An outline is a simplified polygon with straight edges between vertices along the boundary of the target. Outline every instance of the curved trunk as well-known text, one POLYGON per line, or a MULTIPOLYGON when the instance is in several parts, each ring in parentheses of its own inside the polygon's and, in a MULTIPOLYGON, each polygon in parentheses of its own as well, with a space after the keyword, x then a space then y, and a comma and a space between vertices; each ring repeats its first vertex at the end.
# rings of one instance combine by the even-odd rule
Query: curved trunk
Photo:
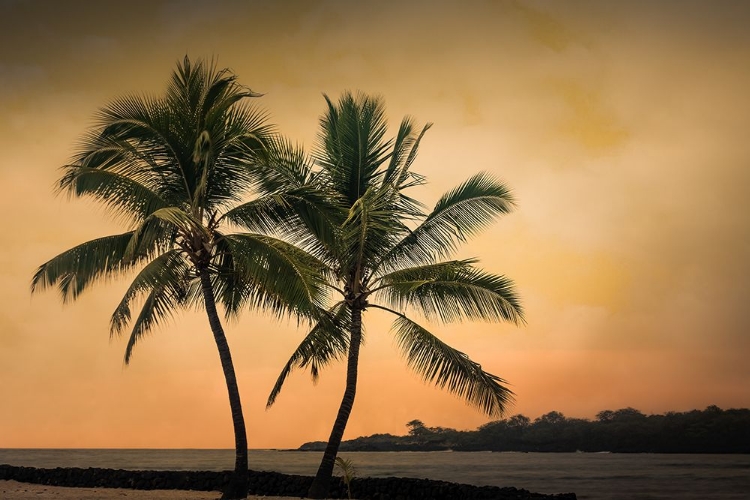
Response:
POLYGON ((346 386, 343 398, 318 471, 308 493, 308 498, 319 499, 326 498, 332 477, 334 465, 338 450, 355 400, 357 379, 359 350, 361 342, 361 320, 362 308, 354 307, 351 312, 352 316, 351 320, 350 341, 347 369, 346 386))
POLYGON ((234 473, 230 482, 223 494, 222 499, 243 499, 247 497, 248 487, 248 451, 246 431, 237 382, 230 351, 227 340, 216 309, 215 298, 208 273, 205 269, 198 269, 206 310, 219 354, 227 386, 234 429, 236 454, 234 473))

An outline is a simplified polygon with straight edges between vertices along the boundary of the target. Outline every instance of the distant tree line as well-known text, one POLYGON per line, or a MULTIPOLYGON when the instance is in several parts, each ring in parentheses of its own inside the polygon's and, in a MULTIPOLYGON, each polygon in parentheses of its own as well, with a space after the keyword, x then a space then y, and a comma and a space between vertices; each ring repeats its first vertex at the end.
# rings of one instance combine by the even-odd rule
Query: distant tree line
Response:
MULTIPOLYGON (((462 431, 441 427, 427 427, 420 419, 407 422, 408 435, 377 434, 342 442, 340 450, 345 451, 430 451, 453 450, 458 451, 583 452, 710 453, 750 453, 750 409, 722 409, 716 406, 709 406, 704 411, 669 412, 665 414, 647 415, 633 408, 600 411, 594 420, 565 417, 561 412, 553 411, 533 420, 521 414, 488 423, 473 431, 462 431)), ((321 450, 325 442, 304 443, 300 450, 321 450)))

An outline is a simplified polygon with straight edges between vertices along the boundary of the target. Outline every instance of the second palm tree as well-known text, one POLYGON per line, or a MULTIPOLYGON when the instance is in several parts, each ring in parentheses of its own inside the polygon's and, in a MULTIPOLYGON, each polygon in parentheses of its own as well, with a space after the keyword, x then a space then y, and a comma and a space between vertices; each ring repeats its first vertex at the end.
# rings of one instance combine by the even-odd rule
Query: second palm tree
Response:
POLYGON ((334 230, 321 230, 331 224, 306 224, 313 234, 305 240, 310 250, 326 263, 330 289, 337 291, 340 298, 304 339, 282 371, 267 403, 272 405, 289 373, 296 367, 310 367, 314 379, 320 368, 335 359, 347 356, 346 388, 318 472, 307 496, 323 499, 328 493, 336 456, 355 400, 363 313, 372 307, 395 314, 394 331, 407 363, 426 380, 459 396, 490 415, 499 416, 513 397, 503 380, 487 372, 461 352, 452 348, 403 313, 410 308, 421 312, 426 319, 449 322, 465 319, 523 322, 521 307, 510 279, 478 270, 475 260, 447 260, 459 244, 513 208, 513 200, 506 186, 485 174, 476 175, 442 197, 430 213, 425 214, 420 203, 405 194, 408 189, 424 183, 424 177, 410 171, 421 140, 429 125, 417 133, 410 119, 403 120, 395 138, 387 141, 384 106, 380 98, 345 93, 336 104, 326 97, 327 110, 320 120, 321 129, 314 159, 319 169, 315 181, 339 210, 334 230))

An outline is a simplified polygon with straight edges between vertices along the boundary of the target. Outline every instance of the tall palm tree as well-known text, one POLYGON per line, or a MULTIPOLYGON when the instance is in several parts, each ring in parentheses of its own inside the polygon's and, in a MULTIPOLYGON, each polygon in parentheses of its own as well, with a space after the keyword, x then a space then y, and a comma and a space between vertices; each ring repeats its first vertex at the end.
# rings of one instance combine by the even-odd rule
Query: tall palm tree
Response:
POLYGON ((57 188, 75 197, 89 196, 103 203, 116 217, 130 226, 126 232, 89 241, 70 249, 40 266, 32 280, 32 291, 57 286, 65 303, 74 300, 93 283, 139 270, 111 318, 110 335, 121 335, 132 322, 124 363, 129 363, 135 345, 154 327, 177 310, 190 307, 205 308, 226 379, 235 438, 236 457, 234 475, 222 498, 246 498, 248 485, 248 446, 239 390, 228 344, 216 306, 222 305, 228 318, 236 315, 245 307, 258 307, 278 315, 314 313, 320 293, 316 259, 266 231, 289 217, 305 198, 305 188, 294 181, 305 173, 284 168, 297 160, 288 156, 288 149, 271 147, 279 143, 262 114, 246 100, 258 96, 238 83, 232 72, 203 61, 192 63, 187 56, 174 72, 163 97, 137 95, 119 98, 98 112, 98 123, 83 140, 71 164, 65 166, 57 188), (133 319, 131 308, 138 304, 141 309, 133 319), (251 202, 242 201, 255 194, 251 202))
POLYGON ((450 347, 404 313, 414 309, 430 320, 449 322, 466 319, 523 322, 521 307, 510 279, 481 271, 474 259, 446 260, 460 244, 514 206, 509 190, 487 174, 477 174, 443 196, 428 215, 423 213, 421 204, 406 194, 407 189, 424 183, 424 178, 410 170, 428 123, 418 134, 409 118, 402 121, 395 139, 385 140, 386 126, 383 102, 380 98, 345 93, 335 105, 326 95, 327 112, 321 117, 319 139, 314 157, 319 169, 317 181, 339 207, 337 230, 322 232, 306 243, 325 264, 329 288, 336 291, 340 300, 329 308, 328 315, 311 329, 282 371, 267 401, 272 405, 291 369, 309 367, 315 379, 320 368, 336 358, 348 356, 345 392, 320 466, 308 495, 313 498, 326 497, 336 456, 355 399, 363 313, 369 309, 385 310, 397 316, 392 327, 407 363, 424 378, 455 394, 492 416, 500 415, 513 397, 503 380, 487 372, 461 352, 450 347))

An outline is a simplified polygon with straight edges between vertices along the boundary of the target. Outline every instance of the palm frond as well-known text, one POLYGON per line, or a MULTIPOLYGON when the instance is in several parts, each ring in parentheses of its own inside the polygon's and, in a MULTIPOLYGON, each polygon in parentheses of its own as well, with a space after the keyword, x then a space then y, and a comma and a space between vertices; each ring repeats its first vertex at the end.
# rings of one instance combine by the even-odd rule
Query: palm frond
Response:
POLYGON ((151 332, 153 328, 172 316, 178 307, 182 306, 187 295, 181 283, 175 282, 171 282, 153 288, 145 300, 139 315, 135 321, 126 347, 124 359, 125 364, 129 364, 135 346, 141 338, 151 332))
POLYGON ((405 117, 400 124, 398 132, 394 141, 389 163, 384 173, 382 181, 383 185, 394 180, 393 179, 398 177, 398 170, 403 167, 404 162, 408 155, 408 149, 413 144, 414 138, 412 137, 413 129, 413 120, 409 117, 405 117))
POLYGON ((432 127, 432 123, 427 123, 422 129, 420 133, 409 145, 408 154, 405 159, 403 166, 400 168, 396 184, 399 188, 404 189, 405 187, 409 187, 406 183, 409 177, 411 165, 416 158, 421 141, 426 132, 432 127))
POLYGON ((190 234, 200 234, 207 240, 211 238, 208 230, 201 221, 197 219, 190 213, 178 207, 171 206, 159 209, 152 213, 136 230, 134 236, 133 245, 139 244, 143 240, 148 241, 160 235, 170 234, 176 231, 183 235, 190 234))
MULTIPOLYGON (((238 206, 226 212, 222 218, 248 231, 269 234, 281 233, 304 247, 326 247, 335 237, 340 220, 341 210, 333 204, 325 192, 313 185, 307 185, 263 196, 238 206)), ((324 250, 316 250, 318 254, 325 253, 324 250)))
POLYGON ((187 59, 177 67, 165 97, 127 96, 116 99, 99 112, 98 129, 84 141, 78 160, 94 166, 100 164, 134 179, 148 176, 146 185, 151 187, 172 206, 188 205, 214 210, 240 200, 252 184, 248 166, 272 133, 272 128, 266 124, 266 113, 244 102, 245 98, 259 96, 236 82, 236 77, 226 69, 219 70, 214 62, 199 61, 192 63, 187 59))
POLYGON ((426 124, 418 135, 413 136, 411 121, 407 118, 402 123, 395 141, 391 155, 391 161, 383 177, 383 186, 390 183, 397 198, 393 208, 398 211, 403 219, 415 220, 424 217, 422 210, 424 206, 421 202, 406 195, 405 191, 409 188, 425 184, 425 177, 410 171, 410 167, 416 157, 419 145, 425 133, 433 125, 430 123, 426 124), (404 138, 403 133, 409 134, 404 138))
POLYGON ((483 370, 480 364, 473 361, 465 354, 449 346, 421 326, 400 314, 393 326, 399 347, 409 366, 414 370, 427 382, 433 383, 441 389, 445 389, 463 399, 469 404, 476 407, 491 417, 500 417, 513 400, 513 392, 505 386, 506 381, 483 370))
POLYGON ((183 131, 179 131, 175 125, 179 112, 173 109, 162 99, 144 96, 126 96, 114 100, 98 114, 98 127, 85 137, 81 145, 79 154, 74 157, 74 163, 85 167, 113 171, 139 182, 152 189, 170 204, 190 203, 195 184, 194 173, 190 168, 194 138, 186 138, 183 131))
POLYGON ((286 234, 288 238, 320 257, 330 252, 344 214, 336 200, 336 194, 326 189, 312 171, 312 167, 303 150, 280 137, 276 136, 269 141, 265 149, 257 155, 251 169, 258 197, 228 210, 221 218, 248 231, 270 234, 286 234))
POLYGON ((348 216, 341 228, 341 236, 343 244, 340 248, 344 253, 340 258, 346 268, 368 266, 387 251, 407 229, 402 218, 403 214, 394 209, 398 199, 398 193, 392 186, 388 185, 382 187, 372 186, 351 206, 348 216))
POLYGON ((133 231, 133 235, 126 250, 127 257, 143 254, 147 249, 155 245, 163 247, 172 248, 177 239, 178 235, 182 235, 195 233, 204 235, 206 239, 209 239, 208 231, 202 224, 186 212, 176 207, 166 207, 157 210, 151 214, 133 231))
POLYGON ((279 193, 259 197, 230 209, 222 215, 222 219, 248 231, 269 234, 280 231, 285 232, 295 221, 297 213, 292 206, 300 201, 295 195, 297 193, 279 193))
POLYGON ((266 407, 270 408, 276 400, 282 388, 285 381, 294 368, 304 368, 309 367, 314 383, 318 379, 320 369, 333 361, 345 357, 348 351, 349 337, 350 311, 344 302, 339 302, 327 311, 321 311, 319 319, 294 352, 282 370, 268 398, 266 407))
POLYGON ((131 303, 142 295, 153 290, 168 287, 178 289, 177 283, 184 283, 189 275, 190 267, 178 250, 172 250, 157 257, 144 267, 134 279, 115 310, 110 321, 110 336, 120 335, 131 319, 131 303))
POLYGON ((67 165, 65 173, 59 182, 59 189, 77 197, 90 196, 102 202, 116 215, 120 215, 120 211, 127 213, 133 221, 141 221, 156 210, 167 206, 167 202, 158 194, 142 183, 116 171, 110 170, 104 170, 76 165, 67 165))
POLYGON ((375 184, 382 173, 377 170, 389 157, 388 150, 392 143, 383 139, 387 126, 382 98, 345 92, 335 104, 324 94, 328 109, 320 121, 321 130, 315 155, 316 162, 325 170, 332 181, 334 189, 347 199, 350 206, 371 186, 375 184))
POLYGON ((239 310, 240 306, 245 304, 272 312, 278 316, 288 313, 309 317, 314 314, 323 300, 326 292, 321 279, 321 272, 325 269, 325 265, 308 253, 293 245, 282 240, 265 235, 244 233, 222 236, 222 243, 213 262, 216 272, 220 278, 229 278, 222 282, 227 289, 218 294, 223 304, 226 297, 232 297, 229 302, 231 310, 239 310))
POLYGON ((307 155, 302 147, 293 143, 284 137, 277 134, 268 137, 264 144, 264 148, 259 150, 253 160, 253 166, 251 173, 258 191, 264 193, 275 193, 310 184, 314 175, 312 170, 313 164, 311 158, 307 155))
POLYGON ((236 106, 214 121, 210 121, 207 125, 213 145, 213 155, 203 168, 206 185, 206 205, 210 210, 227 208, 245 199, 252 189, 256 182, 255 172, 259 159, 264 153, 274 136, 273 127, 266 123, 267 114, 255 107, 243 104, 236 106))
POLYGON ((464 319, 496 321, 503 320, 512 322, 517 324, 523 320, 523 311, 512 281, 506 277, 483 272, 473 266, 476 261, 470 259, 451 261, 399 270, 384 276, 379 281, 381 288, 377 293, 384 297, 385 301, 397 309, 412 307, 422 313, 429 320, 437 319, 444 322, 450 322, 464 319))
POLYGON ((433 210, 416 229, 406 236, 385 255, 380 262, 380 267, 390 270, 409 265, 432 263, 438 259, 447 257, 457 250, 458 244, 465 241, 486 227, 498 217, 511 211, 514 206, 514 201, 508 188, 484 172, 476 175, 446 194, 438 201, 433 210))
POLYGON ((128 254, 127 250, 134 234, 132 231, 121 234, 95 239, 79 245, 57 256, 43 264, 38 268, 32 279, 31 288, 32 293, 51 287, 57 286, 61 294, 64 303, 75 299, 91 284, 98 280, 112 277, 128 270, 149 258, 149 252, 134 254, 128 254))

